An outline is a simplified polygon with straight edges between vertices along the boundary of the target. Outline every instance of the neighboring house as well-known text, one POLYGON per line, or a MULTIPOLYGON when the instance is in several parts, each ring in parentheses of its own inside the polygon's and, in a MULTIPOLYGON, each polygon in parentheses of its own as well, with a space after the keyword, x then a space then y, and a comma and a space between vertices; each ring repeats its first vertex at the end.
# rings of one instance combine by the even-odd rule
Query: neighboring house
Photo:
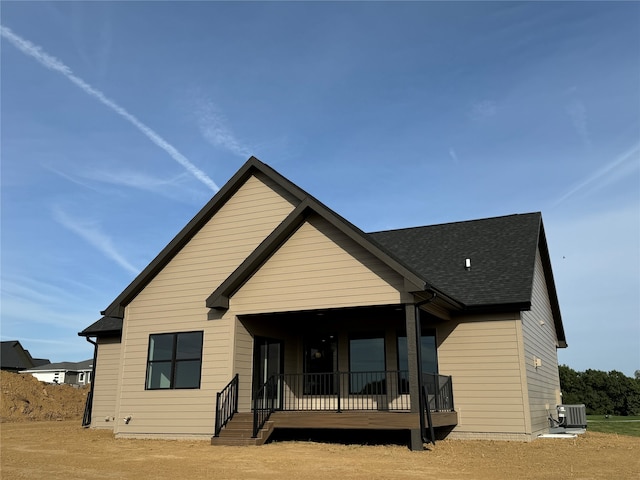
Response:
POLYGON ((529 440, 549 430, 548 416, 561 401, 556 348, 567 347, 540 213, 534 213, 366 234, 253 156, 145 269, 102 313, 103 317, 78 334, 96 344, 96 370, 85 425, 112 428, 118 437, 215 437, 213 443, 262 443, 274 428, 408 429, 412 449, 422 449, 429 425, 448 437, 529 440))
POLYGON ((91 378, 93 370, 93 360, 89 359, 81 362, 66 362, 52 363, 20 371, 23 374, 30 374, 37 378, 38 380, 49 383, 64 384, 62 383, 81 386, 91 383, 91 378))
POLYGON ((38 366, 45 365, 50 363, 48 359, 33 358, 29 352, 30 351, 24 349, 19 341, 2 341, 0 347, 0 356, 1 370, 10 371, 16 373, 21 370, 38 366))

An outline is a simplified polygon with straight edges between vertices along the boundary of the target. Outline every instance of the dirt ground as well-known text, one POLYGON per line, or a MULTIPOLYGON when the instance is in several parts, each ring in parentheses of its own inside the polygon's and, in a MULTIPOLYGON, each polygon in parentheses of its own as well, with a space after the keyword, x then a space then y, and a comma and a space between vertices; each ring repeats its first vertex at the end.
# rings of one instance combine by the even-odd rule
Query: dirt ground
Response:
POLYGON ((76 388, 70 385, 63 384, 59 385, 40 382, 30 374, 17 374, 4 371, 0 371, 0 387, 1 391, 0 414, 0 422, 59 420, 81 418, 84 409, 88 387, 76 388))
POLYGON ((636 479, 640 477, 640 439, 607 434, 589 433, 575 440, 555 439, 540 439, 530 443, 479 441, 442 441, 422 452, 412 452, 402 446, 366 446, 287 441, 267 444, 259 447, 237 447, 213 446, 203 441, 180 441, 115 439, 109 430, 82 429, 77 421, 5 423, 1 425, 0 469, 2 479, 151 479, 298 479, 385 479, 408 478, 469 479, 636 479))
MULTIPOLYGON (((56 401, 48 405, 59 413, 52 417, 38 399, 30 399, 27 408, 13 397, 33 395, 62 400, 58 386, 47 386, 36 381, 31 392, 12 393, 2 374, 2 411, 3 421, 0 425, 0 479, 155 479, 288 479, 394 479, 398 478, 477 479, 640 479, 640 438, 590 432, 575 439, 539 439, 530 443, 482 441, 440 441, 434 446, 430 445, 422 452, 413 452, 401 445, 349 445, 293 441, 278 441, 258 447, 241 447, 211 446, 207 441, 183 441, 116 439, 109 430, 83 429, 80 425, 81 408, 72 421, 31 421, 36 410, 45 417, 58 418, 61 407, 56 401), (13 412, 11 416, 5 417, 7 411, 13 412), (44 407, 31 409, 31 405, 44 407)), ((72 388, 80 402, 84 397, 84 392, 72 388)), ((64 405, 74 404, 65 396, 64 405)))

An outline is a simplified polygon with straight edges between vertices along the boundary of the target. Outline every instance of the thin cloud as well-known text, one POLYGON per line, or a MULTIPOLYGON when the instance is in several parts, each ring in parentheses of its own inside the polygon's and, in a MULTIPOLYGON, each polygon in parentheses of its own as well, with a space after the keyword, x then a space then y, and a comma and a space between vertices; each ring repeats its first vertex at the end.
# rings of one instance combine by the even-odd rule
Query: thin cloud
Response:
POLYGON ((495 102, 490 100, 483 100, 478 102, 473 105, 469 114, 472 120, 480 121, 491 117, 495 116, 497 112, 497 106, 495 102))
POLYGON ((630 171, 637 169, 640 165, 640 142, 632 147, 621 155, 572 188, 555 202, 555 207, 577 193, 588 188, 594 189, 602 187, 627 176, 630 171))
POLYGON ((50 165, 44 164, 43 163, 42 167, 71 182, 91 190, 99 193, 103 193, 103 191, 93 186, 86 182, 84 182, 73 175, 68 174, 50 165))
POLYGON ((146 191, 174 200, 185 203, 197 205, 201 205, 203 200, 201 190, 192 188, 189 181, 188 174, 185 172, 168 179, 160 178, 149 175, 145 173, 128 169, 122 169, 117 172, 97 170, 78 173, 84 178, 96 182, 117 187, 123 187, 146 191))
POLYGON ((124 194, 120 189, 112 187, 124 187, 153 193, 179 202, 197 205, 201 205, 204 199, 202 189, 191 188, 187 171, 168 179, 158 178, 144 173, 129 169, 121 169, 117 173, 112 170, 81 170, 71 173, 64 172, 49 165, 43 164, 44 168, 66 180, 98 193, 123 196, 124 194))
POLYGON ((82 222, 72 218, 66 213, 59 208, 53 208, 53 215, 54 219, 63 226, 82 238, 101 252, 108 258, 114 261, 126 270, 136 275, 139 273, 139 269, 135 267, 121 254, 117 250, 114 246, 110 237, 103 233, 94 222, 82 222))
POLYGON ((567 108, 567 112, 571 119, 574 128, 584 143, 588 147, 592 146, 587 124, 587 112, 586 107, 582 101, 574 100, 567 108))
MULTIPOLYGON (((61 340, 41 339, 37 338, 25 337, 21 336, 20 339, 21 343, 25 343, 28 342, 44 344, 49 345, 53 345, 68 346, 69 344, 68 340, 61 340)), ((13 337, 6 337, 2 336, 3 341, 13 337)))
POLYGON ((227 125, 227 120, 211 101, 200 99, 197 107, 195 111, 197 125, 202 135, 208 142, 214 146, 228 151, 234 154, 245 158, 251 156, 251 149, 238 140, 234 134, 227 125))
POLYGON ((75 290, 64 289, 48 283, 26 278, 5 278, 1 283, 2 301, 3 330, 11 330, 11 326, 32 322, 55 326, 59 329, 63 329, 86 324, 88 312, 81 308, 82 298, 75 294, 75 290))
POLYGON ((122 107, 108 98, 100 91, 96 89, 74 74, 70 68, 54 57, 44 52, 42 48, 15 34, 8 28, 0 25, 0 35, 25 54, 33 58, 46 68, 60 73, 86 93, 95 98, 134 126, 155 144, 169 154, 173 159, 198 180, 215 192, 219 190, 217 184, 201 170, 192 163, 174 147, 122 107))
POLYGON ((169 179, 164 179, 151 176, 144 173, 131 170, 124 170, 117 173, 106 171, 95 171, 82 174, 85 178, 114 185, 122 186, 159 193, 166 191, 167 188, 180 183, 185 179, 185 174, 181 174, 169 179))
POLYGON ((459 163, 459 160, 457 155, 456 152, 453 147, 450 147, 448 152, 450 157, 455 163, 459 163))

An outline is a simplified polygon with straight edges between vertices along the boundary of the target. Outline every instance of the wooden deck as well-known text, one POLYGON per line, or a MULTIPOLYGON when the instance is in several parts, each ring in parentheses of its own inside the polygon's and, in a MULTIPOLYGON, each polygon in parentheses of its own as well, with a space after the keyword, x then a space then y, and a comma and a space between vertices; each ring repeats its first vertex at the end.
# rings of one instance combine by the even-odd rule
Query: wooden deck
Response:
MULTIPOLYGON (((269 420, 273 422, 274 428, 314 428, 337 429, 386 429, 391 430, 414 429, 419 425, 419 414, 406 412, 355 411, 345 411, 340 413, 317 411, 276 411, 271 416, 269 420)), ((433 427, 452 426, 457 425, 457 412, 432 412, 433 427)))
MULTIPOLYGON (((212 445, 261 445, 267 441, 273 431, 278 428, 295 429, 342 429, 363 430, 367 429, 376 430, 409 430, 416 429, 419 425, 419 414, 407 412, 355 411, 346 411, 341 413, 324 411, 277 411, 272 414, 256 438, 252 438, 253 430, 253 414, 249 412, 236 414, 221 432, 219 437, 213 437, 211 441, 212 445)), ((457 425, 457 412, 432 412, 433 427, 452 426, 457 425)))

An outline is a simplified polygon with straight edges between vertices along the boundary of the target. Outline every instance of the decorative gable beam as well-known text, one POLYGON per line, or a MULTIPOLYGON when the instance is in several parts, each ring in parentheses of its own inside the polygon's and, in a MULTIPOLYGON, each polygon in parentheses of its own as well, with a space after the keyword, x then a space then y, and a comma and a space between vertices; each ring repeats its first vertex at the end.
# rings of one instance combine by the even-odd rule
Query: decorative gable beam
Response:
MULTIPOLYGON (((308 195, 290 214, 253 252, 206 300, 206 306, 213 309, 224 310, 229 309, 229 299, 286 241, 304 222, 309 215, 317 214, 347 236, 357 244, 372 254, 399 274, 404 278, 404 287, 411 292, 421 292, 426 290, 437 291, 422 278, 372 241, 367 235, 355 226, 312 197, 308 195)), ((463 304, 438 291, 442 298, 446 298, 453 308, 461 308, 463 304)))

